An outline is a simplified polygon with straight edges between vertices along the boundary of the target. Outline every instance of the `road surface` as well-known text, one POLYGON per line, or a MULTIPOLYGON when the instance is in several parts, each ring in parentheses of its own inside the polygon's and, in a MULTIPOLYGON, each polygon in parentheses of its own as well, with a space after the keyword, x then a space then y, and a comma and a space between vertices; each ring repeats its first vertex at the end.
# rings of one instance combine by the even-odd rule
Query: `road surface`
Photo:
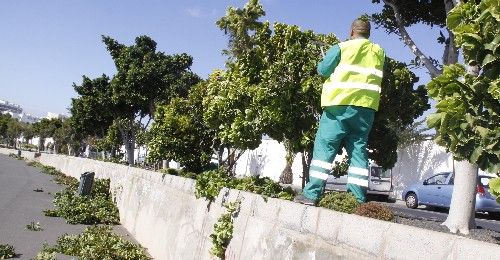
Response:
MULTIPOLYGON (((57 238, 65 233, 74 234, 80 233, 87 226, 83 225, 73 225, 67 224, 63 218, 47 217, 43 215, 42 210, 46 209, 53 208, 53 195, 63 188, 51 181, 52 176, 42 173, 36 168, 27 166, 25 162, 0 154, 0 244, 9 244, 15 247, 18 259, 31 259, 35 257, 44 242, 54 245, 57 238), (26 229, 26 225, 33 221, 40 223, 43 229, 42 231, 31 231, 26 229)), ((118 226, 114 229, 118 233, 124 235, 126 239, 131 239, 123 227, 118 226)))
MULTIPOLYGON (((429 208, 422 206, 416 209, 411 209, 407 207, 402 201, 397 201, 396 203, 392 203, 380 202, 386 205, 393 209, 393 212, 397 215, 405 217, 409 217, 413 218, 429 220, 440 222, 444 222, 447 218, 448 214, 446 209, 435 209, 429 208)), ((476 213, 476 225, 480 228, 491 230, 498 232, 500 232, 500 221, 491 219, 485 214, 476 213)))

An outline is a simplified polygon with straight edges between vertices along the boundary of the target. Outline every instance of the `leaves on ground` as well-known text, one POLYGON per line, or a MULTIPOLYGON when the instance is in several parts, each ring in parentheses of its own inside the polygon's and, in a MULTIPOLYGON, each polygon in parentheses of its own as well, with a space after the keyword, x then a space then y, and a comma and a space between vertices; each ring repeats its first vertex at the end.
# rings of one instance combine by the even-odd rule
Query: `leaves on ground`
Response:
POLYGON ((113 233, 111 227, 107 226, 92 226, 85 229, 82 234, 72 235, 65 234, 57 239, 56 245, 52 246, 44 245, 42 250, 35 259, 40 260, 55 259, 55 253, 79 257, 79 259, 94 260, 133 260, 152 259, 146 254, 146 249, 136 244, 130 242, 113 233))
POLYGON ((15 250, 15 249, 12 245, 4 244, 0 244, 0 259, 7 259, 12 258, 16 255, 15 250))

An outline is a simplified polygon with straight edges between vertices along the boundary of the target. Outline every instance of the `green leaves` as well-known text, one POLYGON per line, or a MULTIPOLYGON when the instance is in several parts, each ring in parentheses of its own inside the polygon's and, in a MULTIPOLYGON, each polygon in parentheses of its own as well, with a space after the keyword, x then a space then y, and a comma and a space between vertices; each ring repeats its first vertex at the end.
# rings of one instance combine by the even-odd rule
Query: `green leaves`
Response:
POLYGON ((258 19, 265 14, 258 1, 251 1, 242 9, 230 8, 225 16, 219 20, 218 25, 230 35, 229 45, 230 49, 227 53, 231 55, 227 62, 227 71, 214 71, 207 81, 207 96, 203 99, 204 119, 210 127, 217 130, 217 135, 222 144, 242 150, 256 148, 260 144, 262 136, 266 135, 276 140, 291 143, 286 147, 295 153, 307 149, 311 149, 318 116, 321 110, 319 100, 322 81, 316 71, 316 64, 320 56, 320 47, 314 42, 321 41, 331 45, 338 41, 334 35, 320 35, 308 30, 304 31, 297 26, 279 23, 259 22, 258 19))
POLYGON ((224 169, 208 171, 198 175, 196 179, 195 192, 195 196, 198 198, 203 197, 212 202, 218 195, 220 191, 224 187, 257 193, 267 197, 284 199, 287 200, 292 200, 295 194, 295 192, 289 187, 285 188, 281 187, 278 183, 267 177, 262 177, 256 176, 240 178, 229 177, 224 169))
POLYGON ((496 202, 500 204, 500 178, 492 178, 489 182, 489 191, 492 195, 496 197, 496 202))
POLYGON ((377 164, 387 169, 392 168, 397 160, 397 156, 396 152, 400 138, 404 135, 405 129, 411 126, 415 119, 422 115, 424 111, 429 108, 427 91, 422 85, 414 89, 414 85, 419 79, 411 72, 405 64, 387 57, 384 67, 384 75, 382 83, 382 90, 379 110, 376 114, 370 135, 368 139, 368 149, 374 151, 369 154, 370 159, 375 160, 377 164))
POLYGON ((157 161, 165 159, 172 159, 178 162, 189 171, 199 173, 206 169, 209 166, 213 151, 213 148, 216 148, 215 131, 207 125, 203 119, 203 99, 207 91, 205 82, 203 82, 196 85, 190 89, 188 98, 175 98, 167 105, 160 105, 155 114, 155 119, 150 131, 151 136, 149 158, 152 161, 157 161))
POLYGON ((449 14, 447 20, 447 24, 450 30, 452 30, 456 38, 456 44, 463 49, 464 57, 469 65, 481 65, 483 70, 483 75, 489 75, 490 78, 495 79, 495 74, 498 75, 498 67, 500 64, 500 52, 498 47, 500 43, 500 30, 498 14, 499 6, 498 1, 492 0, 482 1, 478 4, 473 1, 461 4, 452 9, 449 14), (491 72, 496 70, 496 73, 491 72))
POLYGON ((140 260, 151 259, 147 255, 145 248, 130 242, 117 235, 112 233, 112 228, 108 226, 93 226, 85 228, 82 234, 74 235, 65 234, 57 239, 56 245, 52 246, 44 245, 41 252, 37 256, 35 259, 55 259, 55 254, 57 253, 71 256, 75 256, 80 259, 99 260, 105 259, 108 260, 140 260))
POLYGON ((6 259, 13 258, 15 255, 15 250, 13 246, 12 245, 4 244, 0 244, 0 259, 6 259))
POLYGON ((225 203, 224 206, 227 212, 220 216, 217 221, 214 225, 214 230, 210 237, 212 241, 212 248, 210 249, 210 253, 224 260, 226 249, 229 243, 232 238, 233 228, 233 221, 237 214, 239 210, 240 206, 240 201, 225 203))
POLYGON ((360 204, 352 193, 344 192, 329 192, 324 195, 319 202, 319 206, 341 212, 348 213, 353 213, 357 206, 360 204))
POLYGON ((466 159, 477 165, 482 169, 491 172, 498 172, 500 168, 500 106, 499 75, 500 55, 497 51, 500 40, 499 36, 500 32, 499 19, 497 19, 498 7, 498 1, 483 1, 477 6, 473 0, 453 8, 447 19, 448 26, 456 36, 458 44, 463 50, 465 60, 471 65, 482 66, 480 76, 467 74, 464 66, 456 64, 445 67, 442 75, 435 78, 427 85, 431 97, 437 101, 436 112, 428 117, 427 124, 437 130, 436 142, 448 148, 458 160, 466 159))
POLYGON ((97 179, 92 188, 92 195, 88 197, 86 196, 80 196, 76 194, 78 182, 55 194, 54 199, 55 210, 48 210, 44 211, 45 215, 53 217, 63 217, 69 224, 119 224, 119 219, 118 210, 111 197, 109 189, 110 187, 110 183, 109 179, 97 179))

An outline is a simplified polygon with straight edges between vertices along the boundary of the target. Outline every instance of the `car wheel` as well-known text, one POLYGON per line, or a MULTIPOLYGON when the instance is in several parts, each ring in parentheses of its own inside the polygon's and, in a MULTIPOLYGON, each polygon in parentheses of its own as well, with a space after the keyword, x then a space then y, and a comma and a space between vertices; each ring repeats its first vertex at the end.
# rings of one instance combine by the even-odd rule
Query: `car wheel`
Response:
POLYGON ((406 195, 405 200, 407 207, 410 208, 414 209, 418 207, 418 199, 416 194, 412 192, 411 192, 406 195))

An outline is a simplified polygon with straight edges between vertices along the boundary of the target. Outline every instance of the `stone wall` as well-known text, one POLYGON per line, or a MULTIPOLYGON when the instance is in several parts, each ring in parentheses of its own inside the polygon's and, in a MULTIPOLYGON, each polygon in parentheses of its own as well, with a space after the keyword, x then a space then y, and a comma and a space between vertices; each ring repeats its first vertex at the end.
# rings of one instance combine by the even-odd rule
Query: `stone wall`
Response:
MULTIPOLYGON (((241 200, 241 208, 235 220, 233 236, 226 252, 227 259, 362 259, 366 258, 399 259, 496 259, 500 253, 500 246, 472 240, 451 234, 441 233, 337 212, 321 208, 302 205, 278 199, 265 199, 261 196, 243 191, 223 189, 213 203, 209 203, 203 199, 196 199, 194 195, 195 184, 193 180, 116 164, 60 155, 42 154, 37 159, 43 164, 52 166, 67 174, 77 178, 85 171, 94 171, 97 178, 110 178, 112 191, 120 212, 121 223, 149 252, 156 259, 213 259, 208 250, 212 247, 209 237, 219 216, 225 212, 223 202, 241 200)), ((23 152, 23 156, 34 159, 34 153, 23 152)), ((14 150, 0 149, 0 153, 10 154, 14 150)))

